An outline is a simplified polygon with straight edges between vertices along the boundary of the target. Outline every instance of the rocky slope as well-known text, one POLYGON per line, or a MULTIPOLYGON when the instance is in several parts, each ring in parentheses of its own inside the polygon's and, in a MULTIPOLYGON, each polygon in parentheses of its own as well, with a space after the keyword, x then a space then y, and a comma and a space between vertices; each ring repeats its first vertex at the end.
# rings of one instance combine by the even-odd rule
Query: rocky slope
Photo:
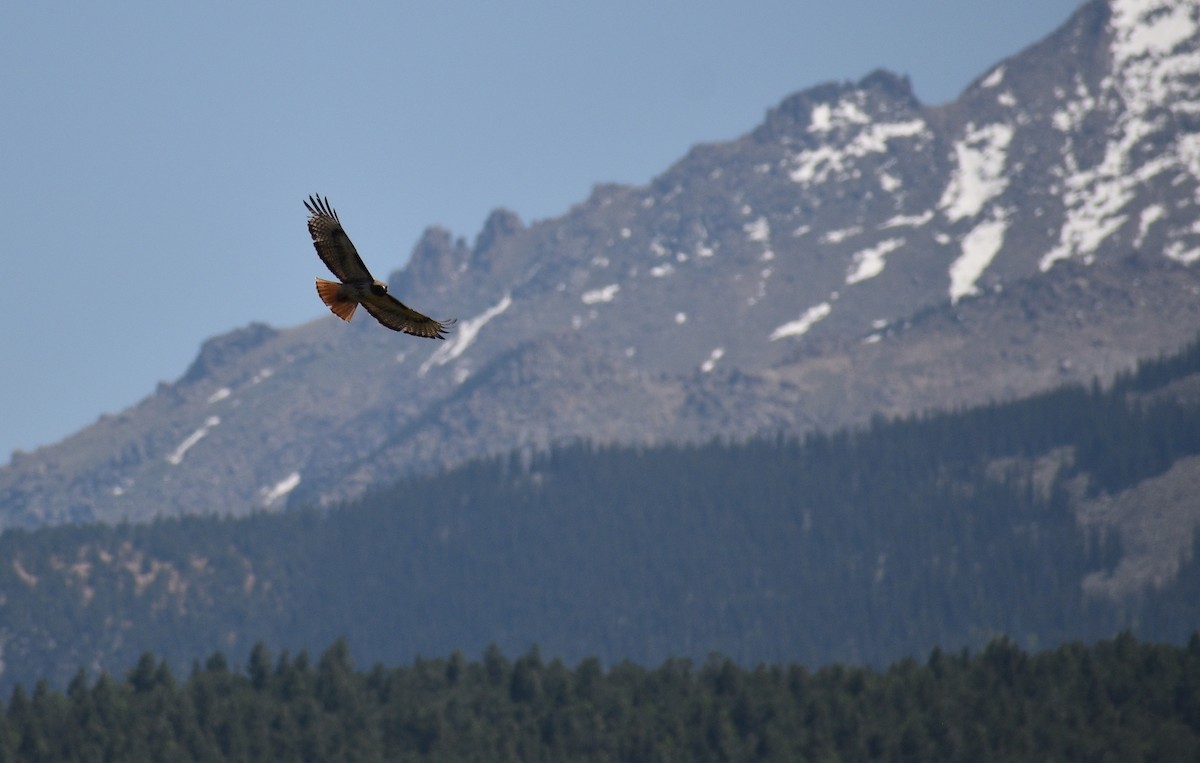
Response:
MULTIPOLYGON (((393 293, 460 324, 450 342, 433 343, 393 334, 361 316, 348 327, 330 316, 286 330, 257 325, 208 341, 182 378, 126 411, 0 467, 0 526, 31 526, 77 520, 142 520, 165 514, 248 511, 346 499, 376 483, 485 454, 569 440, 659 442, 844 425, 887 414, 1018 396, 1065 381, 1108 377, 1139 359, 1177 348, 1200 331, 1200 222, 1200 2, 1096 1, 1086 4, 1055 34, 985 71, 954 103, 932 108, 918 102, 905 79, 880 71, 858 82, 825 84, 787 97, 751 133, 728 142, 698 146, 645 187, 601 186, 563 216, 526 225, 506 210, 493 213, 471 245, 441 229, 429 229, 390 284, 393 293)), ((338 210, 353 236, 354 209, 338 210)))

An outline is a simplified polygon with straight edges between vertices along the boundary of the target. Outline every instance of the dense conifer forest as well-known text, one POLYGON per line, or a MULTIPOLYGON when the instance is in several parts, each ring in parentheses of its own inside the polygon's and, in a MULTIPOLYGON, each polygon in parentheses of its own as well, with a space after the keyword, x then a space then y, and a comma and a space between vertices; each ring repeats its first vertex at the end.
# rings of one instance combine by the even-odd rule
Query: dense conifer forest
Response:
POLYGON ((139 525, 62 527, 0 535, 0 694, 40 678, 61 689, 81 667, 91 676, 132 663, 148 649, 179 671, 214 649, 243 654, 260 641, 277 650, 316 651, 342 637, 364 660, 398 666, 421 654, 478 653, 491 643, 513 655, 537 643, 549 658, 649 665, 719 652, 741 665, 773 663, 884 665, 935 647, 979 649, 1001 634, 1026 650, 1107 638, 1126 628, 1139 638, 1182 645, 1200 623, 1200 561, 1188 554, 1174 579, 1121 600, 1086 595, 1080 583, 1086 574, 1113 569, 1123 553, 1118 535, 1080 525, 1072 502, 1125 489, 1200 451, 1200 405, 1178 390, 1195 384, 1200 366, 1199 344, 1121 377, 1111 387, 1066 387, 1024 400, 894 421, 878 420, 856 431, 655 448, 565 446, 540 454, 514 454, 378 489, 351 505, 230 519, 197 517, 139 525), (1037 478, 1040 465, 1057 452, 1049 478, 1037 478))
POLYGON ((178 681, 167 664, 147 653, 122 677, 77 675, 63 693, 40 683, 29 693, 17 687, 0 717, 0 759, 8 761, 367 761, 816 761, 820 760, 989 761, 1070 760, 1179 761, 1200 759, 1200 633, 1184 647, 1142 643, 1125 633, 1090 647, 1075 642, 1032 655, 1001 638, 977 653, 932 651, 923 663, 907 658, 881 670, 835 664, 815 670, 793 663, 745 667, 716 655, 699 663, 673 658, 652 669, 624 661, 606 670, 593 658, 573 666, 543 658, 536 648, 511 661, 494 645, 470 662, 459 651, 444 659, 419 659, 405 667, 356 670, 344 641, 334 642, 313 665, 305 653, 273 657, 261 644, 252 649, 245 670, 233 670, 219 652, 178 681))

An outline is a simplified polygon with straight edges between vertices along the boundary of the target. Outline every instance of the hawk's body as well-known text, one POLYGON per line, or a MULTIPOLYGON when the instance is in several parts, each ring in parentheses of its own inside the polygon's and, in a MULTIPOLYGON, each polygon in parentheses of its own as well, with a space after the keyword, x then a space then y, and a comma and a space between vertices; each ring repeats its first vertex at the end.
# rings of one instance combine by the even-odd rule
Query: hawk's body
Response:
POLYGON ((454 321, 437 321, 409 308, 388 293, 386 284, 373 278, 345 232, 335 212, 329 205, 327 199, 312 196, 304 203, 310 214, 307 224, 317 254, 341 283, 316 278, 317 293, 333 313, 349 322, 359 303, 385 327, 420 337, 443 339, 454 321))

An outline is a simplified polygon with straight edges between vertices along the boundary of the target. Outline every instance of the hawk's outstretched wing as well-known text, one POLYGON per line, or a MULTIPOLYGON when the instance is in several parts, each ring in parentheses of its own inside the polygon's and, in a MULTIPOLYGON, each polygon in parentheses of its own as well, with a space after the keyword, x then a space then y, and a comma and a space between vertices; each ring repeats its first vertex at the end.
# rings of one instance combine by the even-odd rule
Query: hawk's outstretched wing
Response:
POLYGON ((317 195, 311 197, 304 203, 310 214, 307 224, 315 248, 319 256, 333 274, 343 282, 364 281, 370 282, 374 280, 346 233, 339 220, 336 213, 326 200, 317 195))
POLYGON ((385 327, 420 337, 444 339, 447 331, 454 325, 455 320, 436 321, 408 307, 388 294, 378 294, 372 293, 361 302, 364 308, 385 327))

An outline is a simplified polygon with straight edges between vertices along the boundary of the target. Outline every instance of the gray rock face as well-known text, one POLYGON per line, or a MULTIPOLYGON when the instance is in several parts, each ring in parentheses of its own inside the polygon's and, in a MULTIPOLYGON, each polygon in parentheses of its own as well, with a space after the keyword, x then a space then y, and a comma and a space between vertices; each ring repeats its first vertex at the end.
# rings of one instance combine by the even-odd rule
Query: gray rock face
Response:
POLYGON ((1190 340, 1200 328, 1200 224, 1196 224, 1200 169, 1200 12, 1194 0, 1148 10, 1142 2, 1086 3, 1059 32, 985 71, 954 103, 932 108, 918 102, 904 78, 878 71, 858 82, 824 84, 786 98, 749 135, 696 148, 645 187, 603 185, 561 217, 527 225, 503 210, 491 214, 472 246, 443 229, 430 229, 389 283, 394 293, 440 318, 459 316, 457 331, 445 344, 399 336, 362 318, 348 326, 329 316, 287 330, 255 325, 209 341, 184 376, 135 406, 0 468, 0 526, 32 526, 78 520, 138 519, 192 512, 238 513, 347 499, 377 483, 491 453, 573 440, 649 443, 843 426, 886 415, 1023 395, 1066 381, 1103 377, 1190 340))

